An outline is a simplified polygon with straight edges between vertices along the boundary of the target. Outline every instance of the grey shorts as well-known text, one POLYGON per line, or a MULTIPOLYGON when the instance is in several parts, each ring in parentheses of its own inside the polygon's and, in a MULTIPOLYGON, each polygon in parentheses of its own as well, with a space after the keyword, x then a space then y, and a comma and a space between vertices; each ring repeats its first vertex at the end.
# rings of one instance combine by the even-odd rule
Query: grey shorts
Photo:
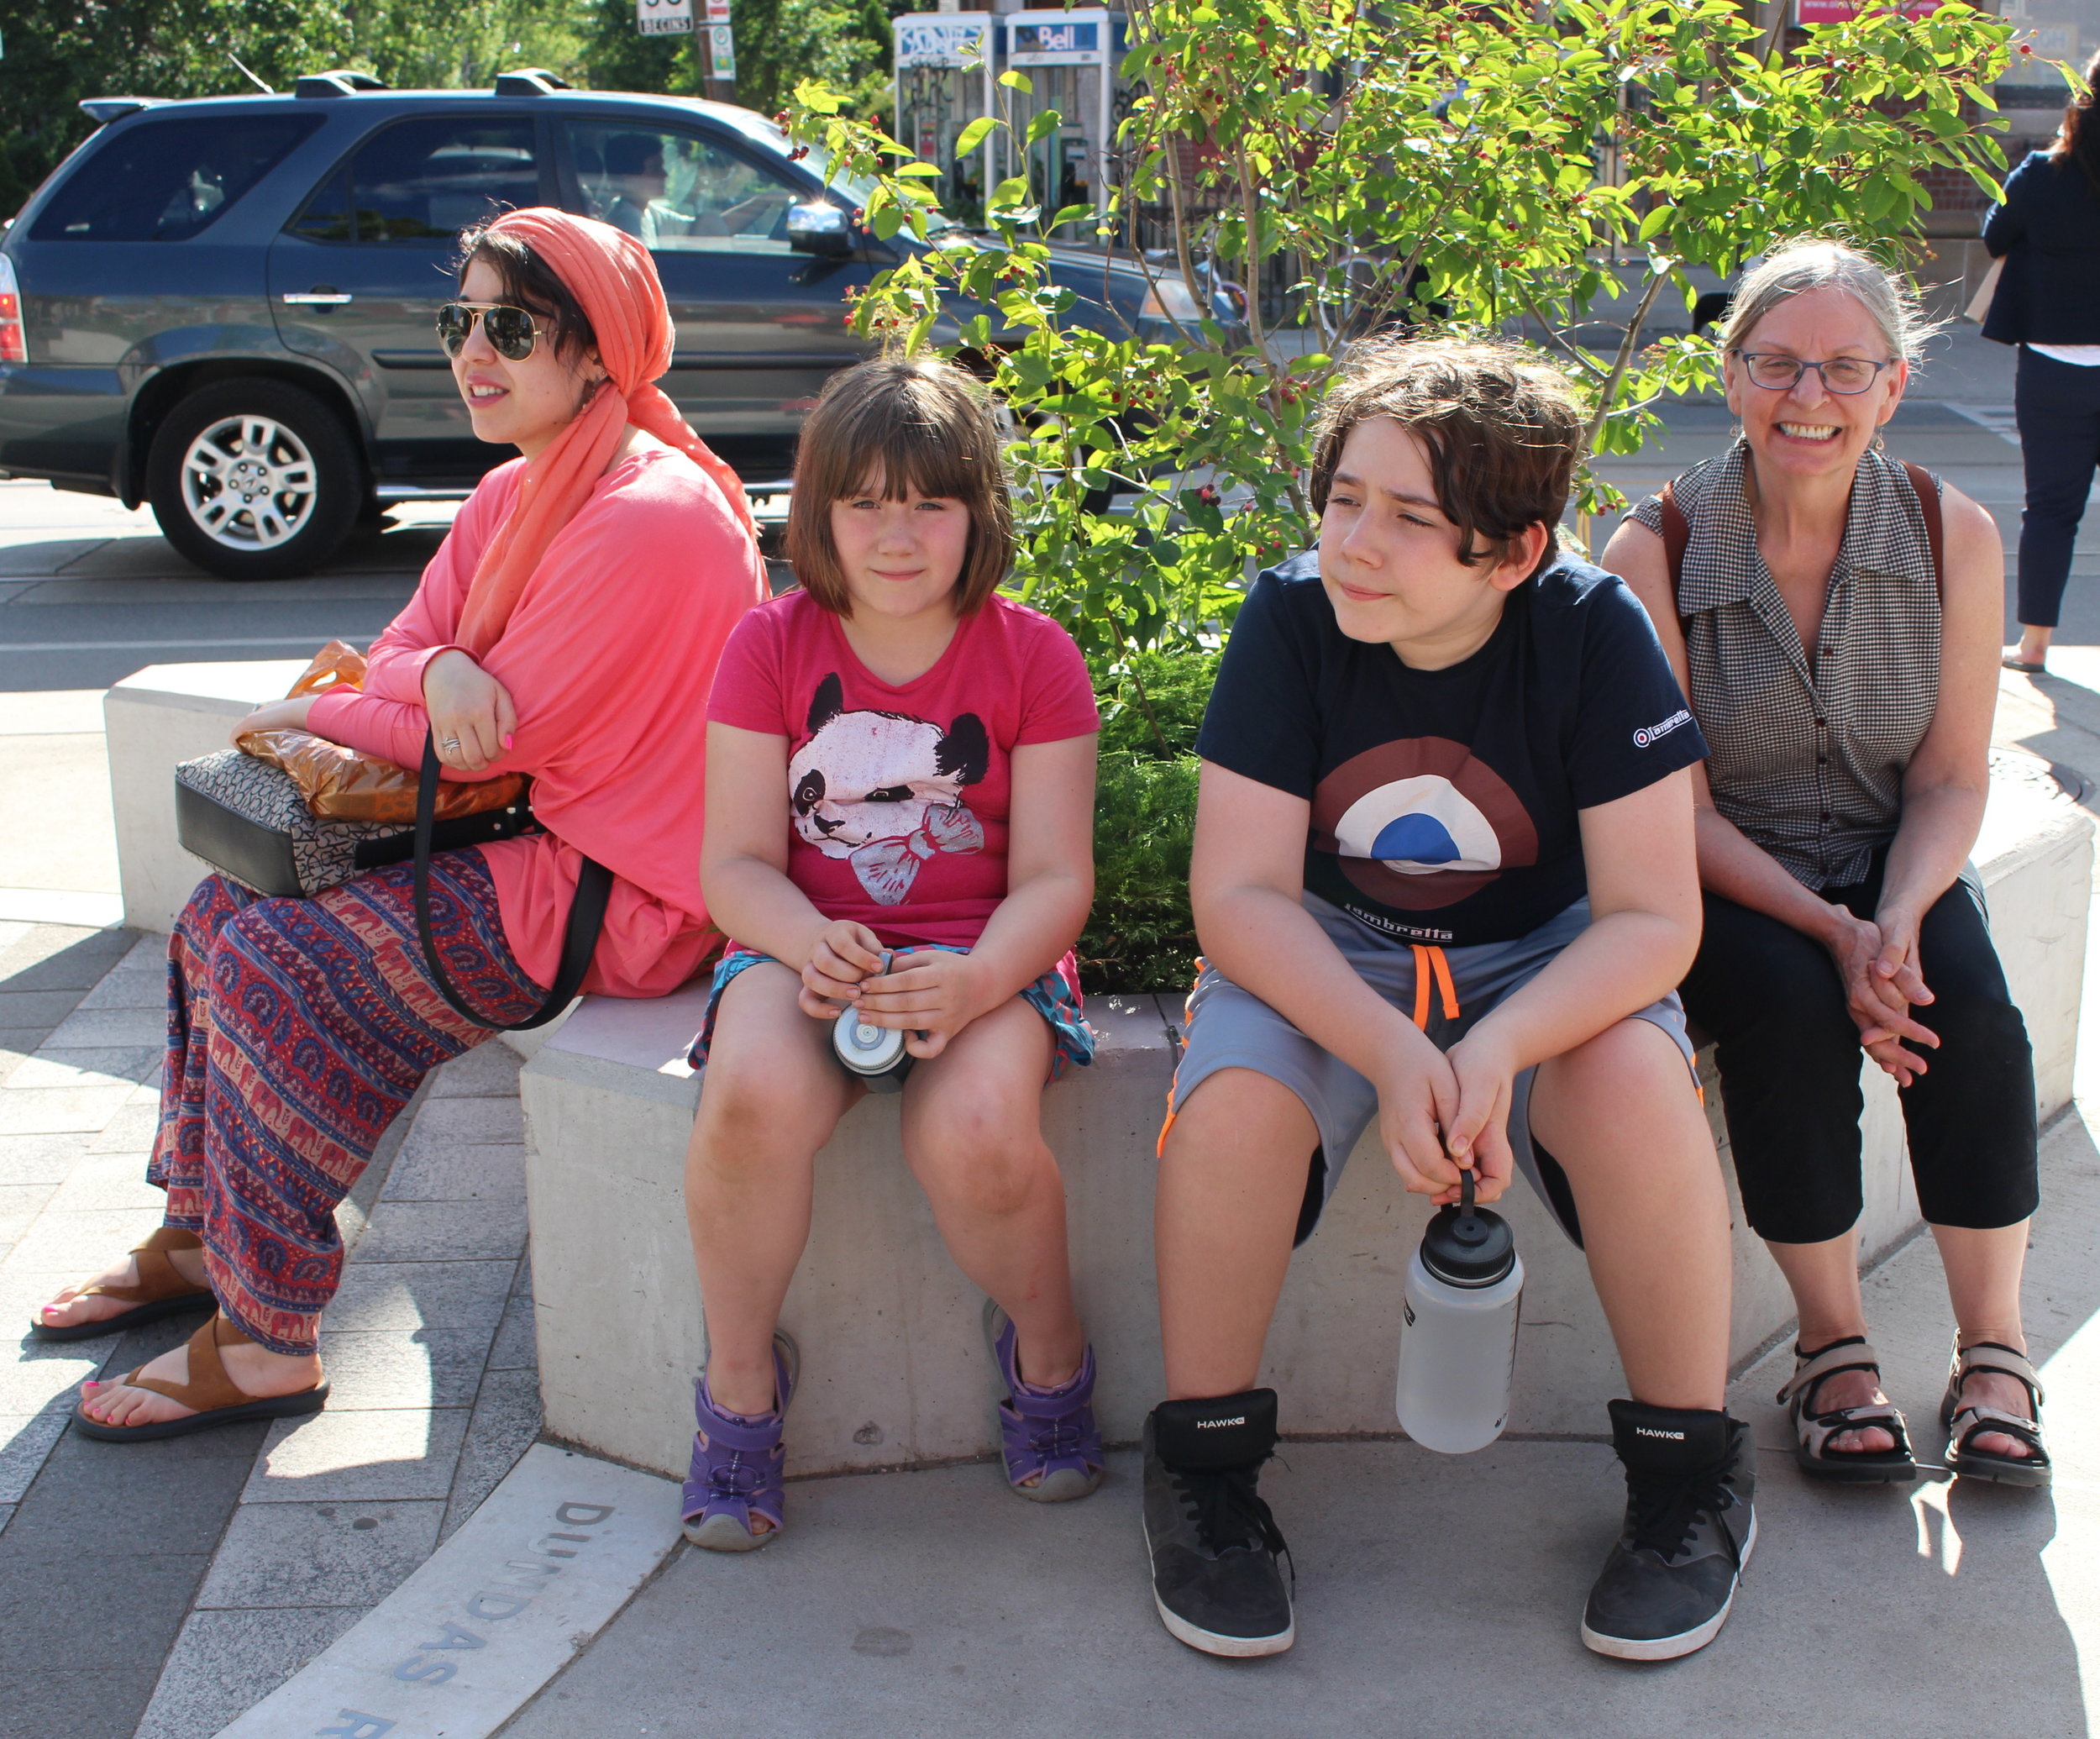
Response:
MULTIPOLYGON (((1302 1100, 1319 1130, 1295 1243, 1310 1236, 1349 1155, 1378 1112, 1377 1091, 1368 1080, 1310 1040, 1265 1003, 1205 964, 1187 1002, 1180 1055, 1169 1097, 1168 1127, 1196 1087, 1221 1069, 1245 1068, 1289 1087, 1302 1100)), ((1496 1006, 1538 975, 1591 922, 1588 901, 1582 899, 1538 928, 1514 941, 1442 950, 1449 980, 1439 980, 1431 949, 1417 948, 1380 934, 1315 895, 1306 894, 1302 902, 1357 975, 1393 1006, 1414 1017, 1439 1048, 1448 1048, 1496 1006)), ((1572 1194, 1560 1164, 1532 1139, 1528 1124, 1534 1069, 1527 1069, 1514 1082, 1507 1135, 1518 1166, 1573 1242, 1582 1243, 1572 1194)), ((1668 1034, 1693 1069, 1694 1053, 1681 1001, 1674 991, 1630 1017, 1648 1022, 1668 1034)))

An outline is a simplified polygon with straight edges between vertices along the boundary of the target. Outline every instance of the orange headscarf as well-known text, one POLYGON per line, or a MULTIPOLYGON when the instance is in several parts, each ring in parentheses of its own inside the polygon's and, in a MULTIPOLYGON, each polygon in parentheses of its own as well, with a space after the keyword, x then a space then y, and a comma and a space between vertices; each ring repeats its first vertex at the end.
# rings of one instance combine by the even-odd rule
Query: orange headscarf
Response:
POLYGON ((655 382, 669 367, 674 328, 654 261, 639 241, 612 226, 546 207, 509 212, 488 229, 523 242, 543 260, 575 297, 591 323, 601 360, 609 377, 583 411, 527 467, 513 507, 482 554, 457 629, 459 644, 478 657, 495 643, 550 543, 585 502, 631 423, 685 453, 717 481, 733 512, 755 539, 755 525, 736 473, 698 439, 655 382))

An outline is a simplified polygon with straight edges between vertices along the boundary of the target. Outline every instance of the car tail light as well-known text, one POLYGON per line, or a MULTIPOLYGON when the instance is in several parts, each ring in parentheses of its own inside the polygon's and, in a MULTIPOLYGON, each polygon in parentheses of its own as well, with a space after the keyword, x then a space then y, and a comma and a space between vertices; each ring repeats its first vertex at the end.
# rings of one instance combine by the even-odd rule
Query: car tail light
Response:
POLYGON ((26 363, 29 360, 18 280, 12 259, 0 253, 0 363, 26 363))

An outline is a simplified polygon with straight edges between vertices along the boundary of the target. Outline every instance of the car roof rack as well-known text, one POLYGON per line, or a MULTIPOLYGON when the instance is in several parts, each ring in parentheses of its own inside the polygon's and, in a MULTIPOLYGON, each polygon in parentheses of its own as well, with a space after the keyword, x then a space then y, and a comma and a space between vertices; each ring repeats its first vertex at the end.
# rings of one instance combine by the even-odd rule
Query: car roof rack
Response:
POLYGON ((125 96, 113 96, 80 100, 77 107, 101 125, 105 125, 117 119, 149 107, 156 106, 168 99, 125 96))
POLYGON ((499 74, 494 83, 495 95, 522 97, 545 95, 572 88, 568 81, 547 69, 535 67, 518 69, 499 74))
POLYGON ((300 98, 331 98, 351 95, 360 91, 381 91, 390 88, 386 82, 371 74, 344 67, 298 77, 292 94, 300 98))

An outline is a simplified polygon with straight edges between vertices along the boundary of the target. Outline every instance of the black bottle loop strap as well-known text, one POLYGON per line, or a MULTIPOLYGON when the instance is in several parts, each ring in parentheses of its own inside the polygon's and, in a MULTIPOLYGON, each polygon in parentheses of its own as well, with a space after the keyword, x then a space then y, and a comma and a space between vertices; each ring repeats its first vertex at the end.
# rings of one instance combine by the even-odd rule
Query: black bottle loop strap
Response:
POLYGON ((449 981, 438 958, 430 907, 429 875, 440 768, 433 733, 427 732, 419 777, 414 834, 413 891, 417 932, 427 965, 440 993, 456 1011, 480 1026, 506 1031, 530 1030, 554 1019, 575 996, 591 962, 607 906, 613 879, 611 870, 586 856, 582 861, 555 980, 544 1002, 528 1018, 514 1022, 496 1022, 467 1004, 449 981))

